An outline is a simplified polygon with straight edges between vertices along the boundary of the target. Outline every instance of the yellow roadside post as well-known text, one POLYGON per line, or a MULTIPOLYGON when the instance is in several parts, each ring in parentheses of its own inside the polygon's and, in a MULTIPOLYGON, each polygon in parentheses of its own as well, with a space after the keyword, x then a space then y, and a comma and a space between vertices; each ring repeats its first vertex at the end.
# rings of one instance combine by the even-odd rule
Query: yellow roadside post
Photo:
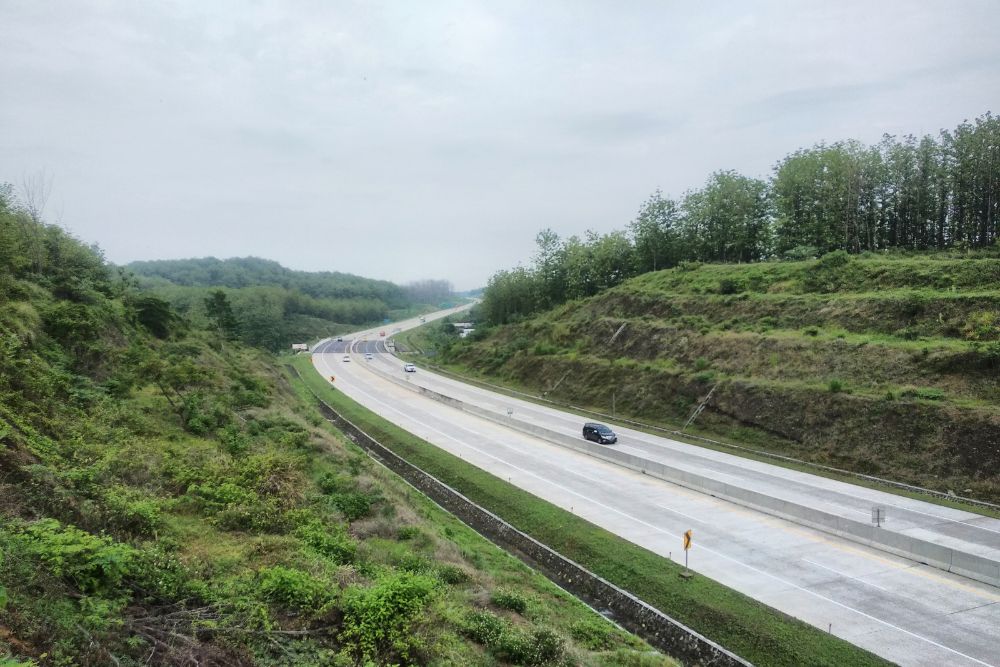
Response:
POLYGON ((685 569, 681 576, 685 577, 690 577, 691 575, 688 568, 688 553, 692 544, 693 531, 690 529, 683 534, 683 547, 685 555, 685 569))

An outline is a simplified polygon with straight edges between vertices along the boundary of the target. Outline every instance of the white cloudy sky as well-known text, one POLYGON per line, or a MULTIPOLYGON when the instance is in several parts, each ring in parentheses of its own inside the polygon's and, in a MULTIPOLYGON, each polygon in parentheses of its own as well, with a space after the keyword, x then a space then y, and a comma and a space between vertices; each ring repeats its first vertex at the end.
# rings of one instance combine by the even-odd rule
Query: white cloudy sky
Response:
POLYGON ((765 178, 776 161, 795 148, 846 138, 875 142, 881 135, 936 132, 988 111, 1000 112, 1000 2, 993 0, 867 0, 742 2, 435 1, 362 2, 307 0, 282 2, 89 0, 0 0, 0 180, 16 184, 43 170, 53 181, 46 214, 86 241, 99 243, 111 261, 208 256, 262 256, 304 270, 340 270, 401 282, 428 277, 451 279, 460 290, 482 285, 494 271, 529 259, 537 230, 549 226, 563 235, 623 228, 654 188, 676 196, 721 168, 765 178))

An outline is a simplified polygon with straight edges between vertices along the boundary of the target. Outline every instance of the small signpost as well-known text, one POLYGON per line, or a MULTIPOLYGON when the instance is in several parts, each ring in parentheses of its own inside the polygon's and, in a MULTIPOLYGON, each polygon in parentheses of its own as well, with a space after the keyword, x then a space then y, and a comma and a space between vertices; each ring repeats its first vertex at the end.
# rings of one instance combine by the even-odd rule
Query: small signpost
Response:
POLYGON ((884 508, 878 507, 872 507, 871 521, 876 527, 880 527, 882 523, 885 523, 885 512, 884 508))
POLYGON ((683 534, 683 546, 685 557, 685 569, 681 576, 686 577, 686 578, 692 576, 688 568, 688 553, 691 547, 692 543, 693 531, 690 529, 683 534))

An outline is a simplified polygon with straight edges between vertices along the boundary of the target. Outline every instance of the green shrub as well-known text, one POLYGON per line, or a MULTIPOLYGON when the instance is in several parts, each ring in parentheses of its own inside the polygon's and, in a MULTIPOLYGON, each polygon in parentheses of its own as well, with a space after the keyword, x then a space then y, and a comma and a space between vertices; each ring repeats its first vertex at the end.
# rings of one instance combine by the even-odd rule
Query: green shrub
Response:
POLYGON ((383 577, 370 587, 351 587, 345 593, 343 603, 344 623, 340 638, 345 646, 345 651, 359 664, 374 662, 378 664, 387 664, 398 661, 411 662, 415 652, 424 646, 423 642, 414 630, 437 593, 437 581, 431 577, 401 572, 383 577))
POLYGON ((407 541, 412 540, 421 534, 419 527, 410 525, 411 526, 402 526, 397 531, 397 539, 401 541, 407 541))
POLYGON ((162 519, 159 503, 155 500, 136 490, 120 486, 116 486, 106 491, 103 498, 105 504, 108 523, 110 527, 137 535, 146 536, 152 536, 162 523, 162 519))
POLYGON ((310 547, 338 564, 345 564, 352 563, 356 556, 357 546, 347 533, 340 526, 330 527, 315 519, 302 524, 294 532, 295 536, 302 540, 310 547))
POLYGON ((265 498, 252 503, 228 505, 213 516, 214 523, 224 530, 236 531, 267 532, 282 533, 288 528, 283 519, 283 514, 280 502, 274 498, 265 498))
POLYGON ((695 360, 694 365, 695 369, 699 371, 703 371, 709 368, 709 362, 703 357, 699 357, 695 360))
POLYGON ((453 565, 446 565, 438 566, 436 573, 438 579, 447 584, 452 585, 467 583, 470 579, 469 573, 463 568, 453 565))
POLYGON ((907 398, 912 398, 936 401, 945 399, 945 392, 940 389, 928 387, 922 387, 916 388, 912 387, 904 389, 900 393, 900 397, 907 398))
POLYGON ((502 635, 499 644, 491 649, 492 653, 502 660, 518 665, 531 666, 537 666, 549 664, 555 662, 563 656, 565 649, 565 642, 559 635, 547 628, 537 628, 529 634, 512 629, 502 635))
POLYGON ((736 294, 743 291, 743 285, 741 281, 733 278, 724 278, 719 281, 718 293, 724 295, 736 294))
POLYGON ((98 537, 71 526, 64 526, 54 519, 43 519, 23 527, 22 532, 28 551, 42 562, 54 576, 61 577, 87 594, 113 594, 118 591, 125 577, 132 573, 137 553, 135 549, 127 545, 115 542, 107 537, 98 537))
POLYGON ((256 493, 232 482, 215 483, 207 482, 194 484, 188 488, 188 495, 197 499, 203 507, 212 512, 221 510, 228 506, 240 504, 249 504, 257 502, 259 498, 256 493))
POLYGON ((804 329, 803 332, 806 336, 814 337, 818 336, 819 332, 818 328, 814 326, 811 326, 804 329))
POLYGON ((838 379, 831 379, 828 383, 828 390, 832 393, 839 393, 844 391, 844 385, 842 381, 838 379))
POLYGON ((558 348, 554 345, 550 343, 540 341, 533 347, 533 354, 536 356, 547 356, 556 354, 558 352, 558 348))
POLYGON ((322 492, 326 494, 333 494, 353 489, 353 481, 346 475, 335 474, 327 472, 322 475, 317 481, 317 485, 322 492))
POLYGON ((595 618, 580 620, 573 624, 570 629, 571 638, 589 650, 594 651, 603 651, 611 649, 615 643, 615 630, 610 623, 595 618))
POLYGON ((558 635, 545 627, 536 629, 529 635, 517 629, 507 620, 487 611, 471 613, 466 619, 463 628, 464 634, 487 648, 489 652, 499 660, 518 665, 542 665, 555 662, 563 656, 565 651, 565 641, 558 635))
POLYGON ((565 649, 565 642, 557 633, 547 628, 539 628, 533 632, 527 645, 525 654, 518 662, 524 665, 543 665, 555 662, 563 656, 565 649))
POLYGON ((330 495, 330 502, 334 506, 341 512, 348 521, 354 521, 362 518, 368 515, 371 511, 372 507, 381 497, 376 494, 368 494, 360 492, 348 492, 330 495))
POLYGON ((512 632, 512 625, 506 620, 486 610, 472 613, 465 621, 464 630, 465 634, 475 641, 490 649, 495 649, 501 646, 505 635, 512 632))
POLYGON ((979 311, 974 313, 970 314, 962 328, 963 335, 967 340, 980 341, 996 340, 1000 339, 1000 312, 996 311, 979 311))
POLYGON ((320 580, 306 572, 281 566, 273 566, 259 571, 257 586, 263 598, 282 606, 302 611, 321 612, 332 602, 335 588, 328 582, 320 580))
POLYGON ((250 449, 251 443, 250 437, 239 429, 232 425, 228 425, 219 432, 219 438, 225 451, 232 456, 237 457, 245 453, 250 449))
POLYGON ((518 591, 508 588, 497 588, 491 595, 491 602, 499 607, 524 615, 527 610, 528 606, 528 598, 518 591))
POLYGON ((851 256, 846 250, 836 250, 827 253, 822 256, 817 263, 817 268, 822 269, 832 269, 842 267, 848 265, 851 261, 851 256))

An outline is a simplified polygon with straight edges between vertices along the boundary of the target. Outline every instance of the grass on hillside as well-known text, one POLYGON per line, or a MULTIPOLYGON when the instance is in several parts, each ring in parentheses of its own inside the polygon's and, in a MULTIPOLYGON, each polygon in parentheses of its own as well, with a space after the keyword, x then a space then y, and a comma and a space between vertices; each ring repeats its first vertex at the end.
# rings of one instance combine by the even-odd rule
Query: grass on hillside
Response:
POLYGON ((712 401, 696 422, 698 431, 713 438, 821 465, 1000 504, 1000 259, 981 252, 966 258, 954 256, 882 257, 832 253, 818 260, 732 265, 691 263, 638 277, 586 299, 576 300, 502 327, 479 326, 465 341, 429 326, 404 337, 436 363, 454 372, 604 413, 612 413, 651 425, 678 428, 716 385, 712 401))
POLYGON ((317 374, 308 358, 299 356, 293 362, 309 388, 335 409, 393 451, 533 537, 608 580, 625 589, 738 654, 759 665, 864 665, 887 664, 882 659, 701 576, 688 580, 680 579, 678 565, 593 525, 475 467, 389 423, 330 386, 317 374))
POLYGON ((159 359, 177 373, 192 372, 200 384, 181 389, 187 408, 181 420, 159 389, 142 386, 120 402, 100 397, 87 413, 46 414, 44 427, 77 435, 49 439, 30 424, 38 416, 0 411, 0 460, 5 470, 0 489, 0 665, 141 665, 152 659, 158 664, 295 665, 407 664, 557 664, 657 667, 675 664, 481 538, 342 439, 319 416, 312 399, 301 400, 269 355, 233 344, 215 350, 200 336, 158 347, 159 359))
MULTIPOLYGON (((681 432, 684 423, 661 420, 632 421, 626 415, 612 416, 605 412, 608 406, 574 406, 531 394, 532 388, 508 379, 500 379, 479 374, 469 375, 470 369, 456 364, 450 364, 411 352, 399 355, 408 360, 461 381, 481 386, 492 391, 506 393, 517 398, 549 407, 556 405, 559 409, 589 419, 598 418, 610 424, 622 426, 658 436, 667 436, 678 441, 758 461, 935 504, 1000 519, 1000 510, 944 497, 889 485, 852 474, 812 465, 805 461, 790 461, 781 454, 775 456, 767 448, 774 445, 777 437, 749 428, 712 429, 694 423, 681 432)), ((420 329, 413 329, 405 339, 410 350, 422 350, 420 346, 430 344, 421 335, 420 329)))

